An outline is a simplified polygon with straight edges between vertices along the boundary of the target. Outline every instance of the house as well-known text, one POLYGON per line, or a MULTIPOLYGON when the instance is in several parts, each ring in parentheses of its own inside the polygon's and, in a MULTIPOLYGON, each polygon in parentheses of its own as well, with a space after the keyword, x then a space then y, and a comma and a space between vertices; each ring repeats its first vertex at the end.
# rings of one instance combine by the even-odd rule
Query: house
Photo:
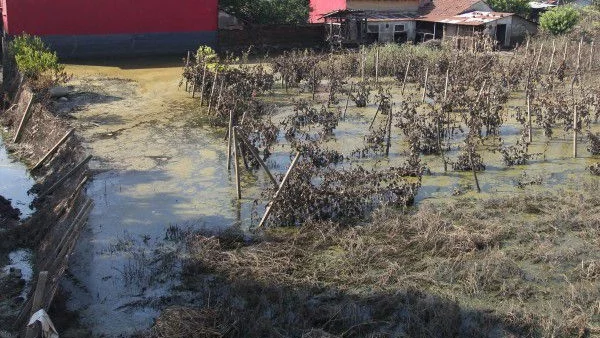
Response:
MULTIPOLYGON (((327 38, 331 43, 348 45, 378 42, 382 43, 411 41, 416 42, 422 42, 432 39, 440 39, 457 36, 471 36, 477 32, 486 33, 494 37, 502 47, 507 47, 525 37, 525 35, 534 33, 537 28, 535 24, 513 13, 501 13, 493 12, 489 6, 481 0, 347 0, 346 5, 322 16, 326 24, 327 38)), ((319 1, 313 0, 312 7, 314 13, 319 12, 319 1)))
POLYGON ((133 1, 113 0, 2 0, 3 31, 11 36, 23 33, 40 36, 46 42, 62 57, 76 57, 180 53, 190 50, 194 50, 201 44, 216 45, 217 39, 218 11, 218 0, 175 0, 167 2, 156 0, 133 1))

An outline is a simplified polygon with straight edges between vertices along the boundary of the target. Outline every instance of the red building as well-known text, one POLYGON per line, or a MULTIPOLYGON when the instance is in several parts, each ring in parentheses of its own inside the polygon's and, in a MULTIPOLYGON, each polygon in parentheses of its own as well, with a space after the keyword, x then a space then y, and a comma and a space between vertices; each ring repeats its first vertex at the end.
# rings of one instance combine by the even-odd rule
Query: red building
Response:
POLYGON ((322 18, 323 15, 337 10, 342 10, 347 8, 346 0, 311 0, 310 3, 311 9, 309 21, 312 23, 316 23, 325 22, 322 18))
POLYGON ((156 54, 177 53, 195 49, 201 44, 216 45, 218 21, 218 0, 173 0, 167 2, 163 0, 2 0, 3 30, 10 35, 25 33, 41 36, 47 43, 63 57, 156 54))

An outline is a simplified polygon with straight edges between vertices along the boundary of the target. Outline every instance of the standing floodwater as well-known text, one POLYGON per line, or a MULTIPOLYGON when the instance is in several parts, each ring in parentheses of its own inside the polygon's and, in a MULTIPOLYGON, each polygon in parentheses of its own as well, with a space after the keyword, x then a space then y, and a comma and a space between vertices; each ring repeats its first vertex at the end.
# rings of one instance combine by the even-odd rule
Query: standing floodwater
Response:
POLYGON ((12 201, 12 207, 20 210, 22 218, 29 216, 33 211, 31 206, 34 196, 29 194, 28 192, 35 182, 33 178, 30 175, 25 165, 9 157, 0 134, 0 196, 12 201))

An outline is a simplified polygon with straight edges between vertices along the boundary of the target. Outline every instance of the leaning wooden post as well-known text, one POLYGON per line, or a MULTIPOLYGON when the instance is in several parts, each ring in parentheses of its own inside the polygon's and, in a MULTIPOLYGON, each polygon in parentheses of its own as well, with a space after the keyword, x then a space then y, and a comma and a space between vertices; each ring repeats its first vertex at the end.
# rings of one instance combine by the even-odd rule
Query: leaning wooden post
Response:
POLYGON ((365 67, 365 60, 364 51, 364 47, 361 47, 360 51, 361 63, 361 80, 364 81, 365 67))
POLYGON ((563 63, 567 62, 566 61, 567 55, 567 51, 569 43, 569 41, 567 40, 565 40, 565 45, 563 55, 563 63))
POLYGON ((472 156, 472 152, 473 151, 469 150, 469 157, 472 170, 472 171, 476 185, 477 191, 479 193, 481 193, 481 190, 477 174, 477 171, 474 165, 473 159, 472 156))
POLYGON ((31 170, 34 171, 38 169, 46 160, 50 158, 63 143, 74 133, 74 129, 70 129, 49 151, 45 154, 43 158, 38 161, 32 168, 31 170))
POLYGON ((247 138, 244 132, 236 126, 234 129, 236 133, 238 138, 242 140, 253 156, 259 163, 261 166, 265 171, 267 175, 272 182, 276 188, 280 185, 271 173, 267 166, 256 151, 251 145, 247 139, 247 138))
POLYGON ((32 107, 32 103, 34 99, 34 98, 33 94, 26 107, 26 109, 20 123, 13 140, 13 144, 19 142, 22 135, 23 130, 29 119, 31 115, 32 107))
POLYGON ((203 69, 203 74, 202 78, 201 87, 200 100, 201 106, 203 105, 203 101, 205 84, 206 74, 207 66, 205 62, 203 69))
POLYGON ((61 186, 64 181, 71 176, 92 159, 92 155, 88 155, 73 168, 55 183, 46 191, 37 196, 42 197, 48 195, 52 193, 61 186))
MULTIPOLYGON (((27 319, 28 322, 30 317, 44 306, 43 304, 48 276, 48 271, 41 271, 38 275, 36 286, 34 293, 31 309, 29 316, 27 319)), ((27 326, 26 335, 27 338, 32 338, 37 337, 38 331, 35 323, 33 327, 27 326)))
POLYGON ((573 126, 573 157, 577 159, 578 153, 578 121, 577 104, 574 105, 573 126))
POLYGON ((423 89, 422 98, 422 102, 425 102, 427 88, 429 72, 428 68, 427 66, 425 76, 425 80, 423 89))
POLYGON ((235 132, 232 132, 233 144, 233 157, 235 174, 236 186, 237 199, 240 200, 241 198, 240 174, 239 171, 238 150, 238 146, 235 132))
POLYGON ((228 151, 227 156, 227 170, 230 170, 231 166, 231 160, 232 144, 232 140, 233 120, 233 110, 230 110, 230 115, 228 129, 228 140, 227 147, 228 151))
POLYGON ((405 88, 407 80, 409 70, 411 62, 410 58, 407 64, 403 81, 401 94, 404 95, 405 88))
POLYGON ((556 43, 554 39, 553 42, 553 47, 552 52, 548 69, 548 73, 550 73, 552 69, 553 64, 556 51, 556 43))
POLYGON ((267 207, 263 216, 258 226, 258 227, 262 227, 264 225, 273 209, 281 192, 285 186, 290 176, 290 175, 302 153, 298 152, 291 164, 282 181, 271 202, 267 207))
POLYGON ((345 120, 348 107, 351 93, 351 90, 352 92, 354 88, 354 84, 351 84, 350 89, 347 93, 347 99, 346 101, 344 110, 343 115, 343 119, 345 120))
POLYGON ((213 98, 216 86, 217 86, 218 70, 219 69, 215 69, 215 76, 214 74, 213 82, 209 99, 208 108, 209 115, 211 110, 213 98))

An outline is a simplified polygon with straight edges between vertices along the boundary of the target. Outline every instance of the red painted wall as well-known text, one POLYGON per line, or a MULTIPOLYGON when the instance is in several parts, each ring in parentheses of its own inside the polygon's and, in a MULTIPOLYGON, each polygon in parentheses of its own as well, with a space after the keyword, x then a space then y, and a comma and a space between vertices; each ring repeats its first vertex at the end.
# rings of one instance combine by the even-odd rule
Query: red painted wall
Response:
POLYGON ((309 21, 312 23, 324 22, 323 21, 320 16, 336 10, 347 9, 346 0, 311 0, 311 11, 309 21))
POLYGON ((23 32, 35 35, 73 35, 145 33, 217 31, 218 21, 218 0, 62 0, 2 0, 4 28, 9 34, 19 34, 23 32))

